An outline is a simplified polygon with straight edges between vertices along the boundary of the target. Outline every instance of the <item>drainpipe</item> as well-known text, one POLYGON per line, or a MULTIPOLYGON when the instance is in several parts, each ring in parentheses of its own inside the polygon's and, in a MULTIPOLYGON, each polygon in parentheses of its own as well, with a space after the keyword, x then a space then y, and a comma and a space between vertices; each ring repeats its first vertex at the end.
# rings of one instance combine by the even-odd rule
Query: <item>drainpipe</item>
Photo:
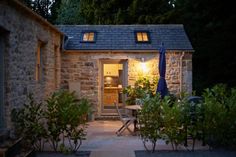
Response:
POLYGON ((182 74, 183 70, 182 64, 184 55, 185 55, 185 52, 183 51, 181 56, 180 59, 180 67, 179 72, 180 70, 179 74, 180 72, 179 76, 180 86, 180 96, 181 98, 181 94, 183 91, 183 86, 182 88, 183 84, 183 78, 182 74))

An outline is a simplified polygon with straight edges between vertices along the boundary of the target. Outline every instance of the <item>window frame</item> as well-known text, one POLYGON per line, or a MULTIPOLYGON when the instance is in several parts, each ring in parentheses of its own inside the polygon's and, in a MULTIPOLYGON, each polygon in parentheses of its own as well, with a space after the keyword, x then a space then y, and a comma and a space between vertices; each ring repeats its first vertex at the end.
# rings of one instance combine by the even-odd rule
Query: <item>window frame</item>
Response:
POLYGON ((54 83, 56 90, 59 86, 59 83, 58 82, 60 73, 59 70, 59 57, 60 53, 59 46, 55 45, 54 46, 54 83))
MULTIPOLYGON (((134 32, 135 42, 138 43, 143 43, 150 44, 151 42, 150 32, 146 30, 137 30, 135 31, 134 32), (140 41, 139 42, 137 35, 139 33, 146 33, 147 35, 147 39, 149 40, 146 41, 142 41, 144 40, 140 41)), ((143 36, 142 34, 142 38, 143 40, 143 36)))
POLYGON ((44 43, 40 41, 38 41, 37 46, 36 55, 35 55, 36 57, 35 62, 36 60, 35 69, 35 81, 37 82, 41 82, 43 78, 43 60, 42 56, 44 45, 44 43))
POLYGON ((81 37, 80 42, 83 43, 95 43, 96 41, 97 36, 97 32, 92 30, 85 30, 87 31, 82 31, 81 33, 81 37), (94 33, 94 38, 93 39, 95 40, 91 41, 87 40, 88 41, 84 41, 83 38, 86 33, 94 33))

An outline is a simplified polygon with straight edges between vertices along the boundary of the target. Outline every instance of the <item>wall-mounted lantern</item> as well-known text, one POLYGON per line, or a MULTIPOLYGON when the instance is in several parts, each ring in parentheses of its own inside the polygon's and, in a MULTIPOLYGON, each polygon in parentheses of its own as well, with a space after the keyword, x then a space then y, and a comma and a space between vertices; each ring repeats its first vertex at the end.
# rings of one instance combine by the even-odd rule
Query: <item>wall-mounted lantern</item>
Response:
POLYGON ((147 66, 147 64, 144 59, 145 58, 141 58, 141 67, 143 74, 147 74, 149 70, 147 66))

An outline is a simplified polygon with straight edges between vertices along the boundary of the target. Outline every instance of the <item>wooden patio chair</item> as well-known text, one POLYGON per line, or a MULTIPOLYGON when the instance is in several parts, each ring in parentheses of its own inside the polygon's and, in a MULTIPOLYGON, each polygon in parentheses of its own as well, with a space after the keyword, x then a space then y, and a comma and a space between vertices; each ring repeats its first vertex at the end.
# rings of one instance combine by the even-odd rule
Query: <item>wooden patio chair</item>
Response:
POLYGON ((116 131, 116 133, 119 137, 126 129, 132 134, 135 133, 129 128, 130 124, 133 124, 136 119, 135 117, 130 116, 126 114, 123 114, 121 113, 118 105, 117 102, 114 102, 114 106, 115 105, 120 121, 124 124, 117 130, 119 131, 116 131))

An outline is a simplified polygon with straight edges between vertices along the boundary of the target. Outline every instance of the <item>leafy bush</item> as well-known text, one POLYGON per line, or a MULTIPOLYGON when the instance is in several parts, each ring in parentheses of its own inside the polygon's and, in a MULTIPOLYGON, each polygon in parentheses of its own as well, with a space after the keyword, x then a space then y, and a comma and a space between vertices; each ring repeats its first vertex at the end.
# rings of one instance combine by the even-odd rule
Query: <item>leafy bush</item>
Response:
POLYGON ((206 89, 204 93, 203 92, 204 102, 204 134, 205 134, 204 138, 207 144, 212 147, 229 147, 236 146, 236 115, 235 117, 236 109, 236 89, 227 89, 226 85, 220 84, 219 84, 210 89, 206 89))
POLYGON ((152 83, 150 80, 150 79, 142 77, 143 78, 139 78, 135 83, 133 87, 131 86, 129 86, 123 89, 123 93, 128 95, 126 102, 128 105, 131 104, 135 104, 135 100, 138 99, 142 99, 148 97, 152 97, 155 92, 156 89, 155 86, 157 83, 157 79, 153 79, 152 83))
POLYGON ((85 99, 80 100, 82 101, 77 102, 75 98, 74 93, 71 93, 67 91, 58 91, 60 92, 55 92, 47 101, 47 110, 46 114, 48 130, 48 138, 54 150, 57 151, 59 144, 60 140, 60 135, 62 135, 62 146, 59 148, 64 148, 63 146, 65 145, 64 140, 66 138, 68 139, 71 147, 70 148, 71 151, 75 151, 79 148, 81 144, 83 139, 85 139, 86 114, 87 115, 88 114, 90 106, 89 102, 85 99))
POLYGON ((202 109, 201 105, 195 104, 190 104, 188 100, 188 95, 184 94, 181 98, 178 99, 172 95, 164 97, 162 100, 159 94, 151 98, 144 99, 144 104, 140 112, 138 117, 140 122, 140 134, 144 144, 145 148, 148 150, 146 146, 146 142, 150 141, 152 144, 152 151, 156 150, 155 149, 157 139, 164 139, 167 144, 171 142, 172 149, 177 150, 179 145, 184 143, 188 136, 192 136, 193 140, 192 150, 194 150, 195 139, 198 138, 198 139, 202 137, 202 126, 203 122, 202 113, 202 109))
POLYGON ((179 101, 175 101, 175 102, 171 104, 170 97, 166 96, 162 101, 162 112, 161 116, 163 120, 163 125, 162 136, 166 143, 171 143, 172 147, 173 150, 177 150, 179 144, 183 143, 184 139, 185 139, 184 126, 184 122, 183 105, 184 107, 183 102, 185 100, 179 101))
POLYGON ((141 111, 140 109, 139 117, 140 131, 140 135, 143 141, 143 143, 146 149, 148 150, 148 148, 146 146, 146 142, 150 141, 152 144, 152 152, 154 152, 156 145, 157 140, 161 138, 161 134, 160 130, 162 126, 161 119, 161 106, 160 108, 161 102, 160 95, 159 95, 152 98, 148 98, 144 99, 144 103, 142 109, 141 111))
POLYGON ((23 108, 18 110, 14 109, 12 112, 12 119, 14 123, 15 121, 16 128, 22 137, 23 136, 26 140, 28 145, 33 147, 34 149, 39 150, 43 150, 43 143, 47 140, 51 145, 54 151, 58 151, 58 147, 62 152, 67 153, 71 151, 77 151, 81 145, 86 135, 85 131, 86 125, 87 120, 86 119, 87 115, 90 110, 90 104, 87 99, 83 99, 79 101, 76 101, 74 94, 67 91, 58 91, 46 100, 46 107, 44 111, 42 108, 42 103, 37 104, 34 100, 32 94, 29 97, 29 104, 24 104, 23 108), (68 149, 65 144, 65 139, 68 139, 70 147, 68 149))
POLYGON ((12 121, 14 122, 16 130, 18 136, 22 136, 25 142, 25 146, 28 148, 32 148, 36 150, 43 150, 44 142, 45 142, 46 132, 44 125, 44 111, 42 108, 42 103, 36 103, 34 99, 32 94, 29 94, 28 97, 29 102, 23 105, 24 107, 20 109, 13 109, 12 112, 12 121))
POLYGON ((70 147, 70 149, 74 152, 78 150, 82 143, 82 139, 83 140, 87 139, 84 137, 86 136, 85 127, 88 125, 86 124, 87 120, 86 117, 90 111, 90 107, 91 105, 87 99, 83 99, 81 100, 80 100, 77 107, 76 112, 74 112, 74 117, 76 117, 76 114, 78 119, 75 118, 72 122, 70 127, 67 126, 67 130, 66 131, 67 137, 69 141, 70 147))
POLYGON ((204 116, 203 112, 202 101, 200 100, 193 102, 189 102, 188 97, 189 96, 184 96, 180 101, 181 104, 182 102, 182 108, 183 120, 185 136, 185 146, 188 146, 187 141, 188 137, 191 137, 193 141, 192 146, 192 151, 194 151, 195 143, 196 139, 201 140, 203 139, 203 122, 204 116))

